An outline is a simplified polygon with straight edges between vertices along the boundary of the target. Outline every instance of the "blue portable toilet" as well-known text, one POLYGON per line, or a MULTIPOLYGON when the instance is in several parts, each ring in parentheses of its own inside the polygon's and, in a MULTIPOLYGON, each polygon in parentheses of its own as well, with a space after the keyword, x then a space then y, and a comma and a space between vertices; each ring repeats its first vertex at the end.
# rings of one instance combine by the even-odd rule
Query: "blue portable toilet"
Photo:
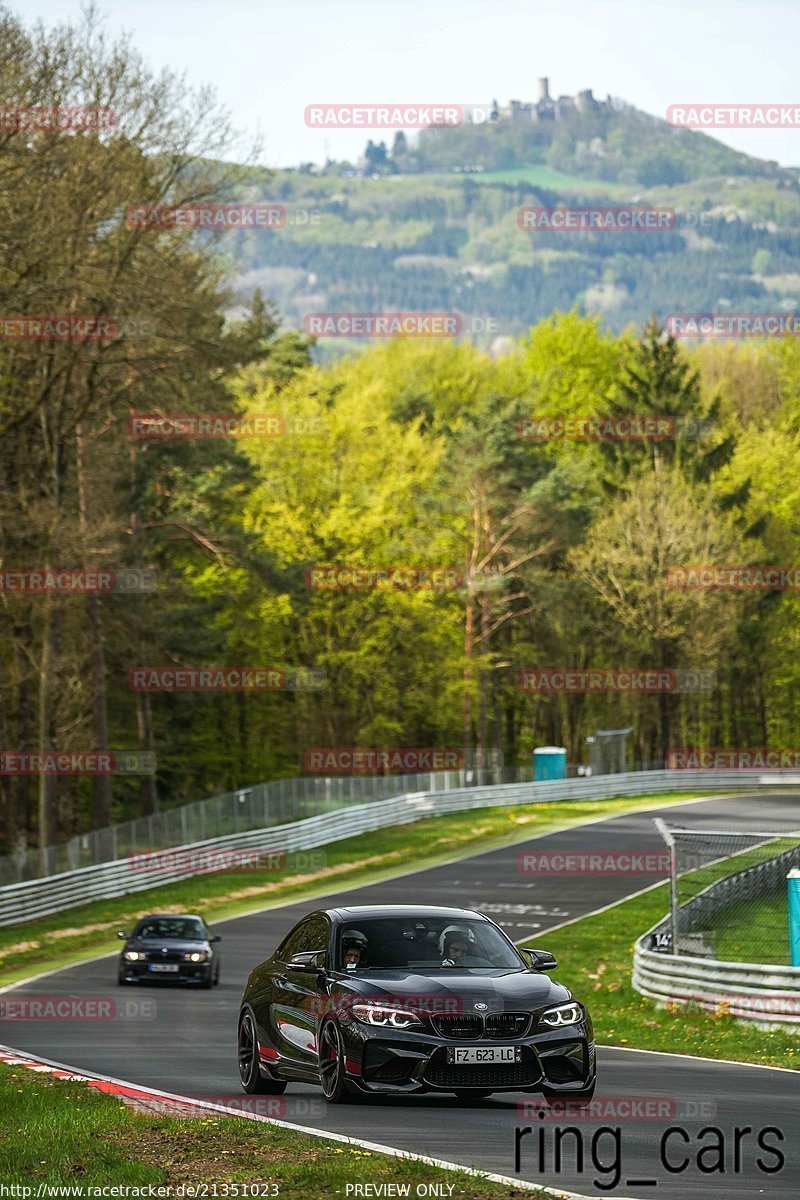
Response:
POLYGON ((790 871, 787 877, 788 895, 790 952, 791 965, 795 967, 800 966, 800 870, 795 868, 790 871))
POLYGON ((534 781, 566 779, 567 774, 566 749, 559 747, 540 747, 534 749, 533 755, 534 781))

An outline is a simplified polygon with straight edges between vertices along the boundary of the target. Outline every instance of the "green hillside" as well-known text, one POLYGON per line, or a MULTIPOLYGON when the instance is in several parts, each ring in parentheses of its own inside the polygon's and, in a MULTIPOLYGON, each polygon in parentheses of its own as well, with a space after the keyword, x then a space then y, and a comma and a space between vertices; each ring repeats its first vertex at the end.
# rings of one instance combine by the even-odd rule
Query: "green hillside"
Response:
MULTIPOLYGON (((600 316, 614 331, 675 311, 791 311, 800 303, 800 172, 742 154, 703 134, 677 128, 616 100, 598 102, 586 91, 576 99, 559 97, 550 116, 539 116, 540 105, 495 107, 494 120, 369 140, 358 163, 328 163, 327 167, 245 174, 248 196, 287 204, 287 225, 276 234, 244 233, 227 241, 239 299, 245 305, 257 287, 276 300, 287 323, 299 327, 311 312, 444 311, 463 315, 465 331, 486 347, 497 337, 519 334, 554 310, 572 310, 600 316), (660 233, 532 232, 520 228, 517 215, 522 207, 591 204, 665 206, 677 210, 677 227, 660 233)), ((325 358, 353 347, 340 339, 319 343, 316 357, 325 358)))

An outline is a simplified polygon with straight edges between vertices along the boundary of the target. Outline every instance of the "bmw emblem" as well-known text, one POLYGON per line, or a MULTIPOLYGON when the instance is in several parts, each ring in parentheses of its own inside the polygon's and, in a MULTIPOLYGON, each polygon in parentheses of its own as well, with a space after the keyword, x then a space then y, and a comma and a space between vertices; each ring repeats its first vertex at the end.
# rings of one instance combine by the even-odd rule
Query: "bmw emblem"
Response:
POLYGON ((474 1005, 475 1010, 483 1012, 488 1009, 488 1004, 481 1002, 475 1002, 474 1005))

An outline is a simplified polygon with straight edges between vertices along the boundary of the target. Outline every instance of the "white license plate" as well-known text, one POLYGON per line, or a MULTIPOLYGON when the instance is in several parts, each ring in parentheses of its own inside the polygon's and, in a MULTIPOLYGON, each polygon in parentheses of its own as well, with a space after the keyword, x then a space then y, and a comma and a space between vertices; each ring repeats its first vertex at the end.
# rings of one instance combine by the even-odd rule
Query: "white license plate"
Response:
POLYGON ((179 964, 169 964, 155 963, 149 965, 149 970, 154 972, 175 973, 179 971, 179 964))
POLYGON ((453 1064, 512 1063, 520 1061, 521 1053, 519 1047, 507 1046, 494 1046, 490 1047, 449 1047, 447 1053, 448 1063, 453 1064))

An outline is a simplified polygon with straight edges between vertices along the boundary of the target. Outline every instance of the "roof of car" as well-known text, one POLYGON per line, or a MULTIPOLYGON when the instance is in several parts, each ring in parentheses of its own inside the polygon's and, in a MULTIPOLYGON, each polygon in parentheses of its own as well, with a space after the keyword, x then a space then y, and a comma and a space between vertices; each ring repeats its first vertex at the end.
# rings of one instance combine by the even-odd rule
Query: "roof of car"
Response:
POLYGON ((325 910, 329 916, 343 919, 358 918, 386 918, 394 916, 408 918, 416 916, 424 918, 439 917, 454 919, 458 918, 487 919, 484 914, 472 910, 443 906, 408 905, 394 904, 377 904, 375 905, 359 905, 333 908, 325 910))
POLYGON ((199 915, 187 913, 152 913, 144 915, 138 919, 138 922, 149 920, 171 919, 184 920, 188 919, 201 921, 204 919, 199 915))

